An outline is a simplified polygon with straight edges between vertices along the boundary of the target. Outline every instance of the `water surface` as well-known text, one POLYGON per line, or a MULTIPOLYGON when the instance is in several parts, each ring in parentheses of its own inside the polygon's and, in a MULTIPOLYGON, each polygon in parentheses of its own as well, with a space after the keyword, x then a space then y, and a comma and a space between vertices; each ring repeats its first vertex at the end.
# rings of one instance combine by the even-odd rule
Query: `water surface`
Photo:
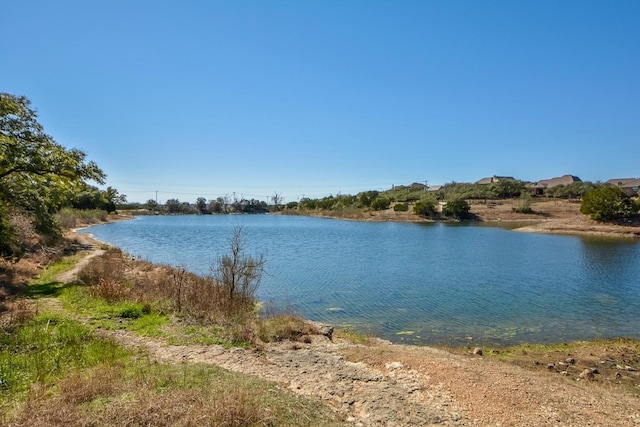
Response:
POLYGON ((210 264, 227 251, 229 239, 236 227, 242 225, 247 240, 246 248, 249 253, 266 255, 268 273, 263 279, 259 292, 259 299, 289 306, 305 317, 374 334, 392 341, 426 344, 510 344, 524 342, 558 342, 572 340, 624 336, 640 338, 640 243, 634 240, 520 233, 494 227, 466 225, 357 222, 295 216, 254 215, 234 216, 143 216, 133 220, 94 226, 85 231, 132 254, 155 262, 183 266, 197 273, 208 273, 210 264))

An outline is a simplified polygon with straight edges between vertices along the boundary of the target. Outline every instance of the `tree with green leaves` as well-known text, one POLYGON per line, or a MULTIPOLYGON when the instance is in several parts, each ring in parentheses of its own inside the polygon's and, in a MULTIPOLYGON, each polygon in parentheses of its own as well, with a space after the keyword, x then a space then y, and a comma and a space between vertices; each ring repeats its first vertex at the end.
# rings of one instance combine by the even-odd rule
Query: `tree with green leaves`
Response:
MULTIPOLYGON (((37 119, 37 113, 32 109, 30 100, 23 96, 17 96, 0 92, 0 222, 4 224, 4 234, 15 234, 15 227, 11 226, 9 218, 12 214, 27 218, 38 233, 49 238, 59 237, 61 232, 53 214, 68 203, 75 191, 85 185, 85 181, 92 181, 103 185, 106 175, 93 161, 87 161, 85 153, 81 150, 62 146, 46 133, 37 119)), ((12 255, 8 249, 4 247, 2 255, 12 255)))
POLYGON ((448 201, 443 208, 443 214, 457 219, 463 219, 469 216, 470 206, 466 200, 462 199, 453 199, 455 200, 448 201))
POLYGON ((437 201, 435 197, 436 196, 428 195, 418 201, 414 206, 414 213, 420 216, 425 217, 433 217, 436 213, 436 205, 437 201))
POLYGON ((610 186, 601 186, 593 189, 585 194, 583 198, 580 210, 582 214, 590 215, 591 219, 599 221, 613 221, 631 217, 638 213, 638 205, 618 187, 610 186))
POLYGON ((377 198, 371 202, 371 208, 376 211, 385 210, 389 208, 391 202, 388 198, 384 197, 379 197, 377 198))
POLYGON ((196 209, 199 214, 203 214, 210 213, 207 209, 207 203, 205 198, 203 197, 198 197, 196 201, 196 209))

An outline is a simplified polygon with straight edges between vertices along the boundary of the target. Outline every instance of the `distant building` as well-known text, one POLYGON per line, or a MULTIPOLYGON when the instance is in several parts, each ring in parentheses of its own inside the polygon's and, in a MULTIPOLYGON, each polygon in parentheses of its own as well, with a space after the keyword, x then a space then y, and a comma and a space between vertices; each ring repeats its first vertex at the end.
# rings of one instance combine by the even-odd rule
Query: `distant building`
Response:
POLYGON ((431 186, 427 187, 427 192, 436 192, 442 189, 444 187, 441 185, 433 185, 435 186, 431 186))
POLYGON ((569 185, 576 182, 582 182, 580 178, 572 175, 564 175, 562 176, 538 181, 533 187, 536 195, 543 195, 546 190, 557 186, 564 185, 569 185))
POLYGON ((615 186, 621 188, 623 192, 629 196, 637 196, 640 185, 640 178, 620 178, 618 179, 611 179, 605 182, 606 186, 607 185, 615 186))
POLYGON ((515 181, 515 177, 503 176, 499 176, 493 175, 495 176, 479 179, 475 184, 483 185, 487 185, 498 182, 501 180, 510 180, 515 181))

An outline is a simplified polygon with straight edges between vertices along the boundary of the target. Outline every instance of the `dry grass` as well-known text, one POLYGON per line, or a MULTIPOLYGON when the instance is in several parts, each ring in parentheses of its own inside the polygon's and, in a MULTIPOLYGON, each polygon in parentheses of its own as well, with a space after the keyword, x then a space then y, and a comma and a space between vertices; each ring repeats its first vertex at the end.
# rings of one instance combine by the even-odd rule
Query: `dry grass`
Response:
POLYGON ((231 345, 259 345, 264 341, 299 340, 303 336, 316 333, 315 329, 303 319, 290 313, 271 313, 260 318, 256 314, 256 300, 242 292, 230 297, 229 289, 212 276, 201 276, 188 272, 184 268, 154 265, 144 261, 133 259, 116 249, 109 249, 104 255, 94 258, 78 276, 81 283, 88 285, 88 292, 90 296, 112 303, 131 301, 150 307, 162 314, 173 314, 190 322, 206 325, 218 325, 224 329, 224 335, 231 345))
POLYGON ((197 366, 145 365, 145 361, 138 361, 142 363, 127 368, 120 366, 100 366, 88 371, 71 373, 62 380, 57 392, 38 387, 32 389, 26 402, 7 425, 12 426, 138 426, 142 425, 165 426, 255 426, 340 425, 328 408, 279 389, 276 385, 235 374, 215 367, 197 366))
POLYGON ((262 340, 266 342, 279 341, 296 341, 309 342, 308 336, 318 334, 318 329, 303 318, 302 317, 289 314, 281 314, 266 318, 259 324, 259 335, 262 340))

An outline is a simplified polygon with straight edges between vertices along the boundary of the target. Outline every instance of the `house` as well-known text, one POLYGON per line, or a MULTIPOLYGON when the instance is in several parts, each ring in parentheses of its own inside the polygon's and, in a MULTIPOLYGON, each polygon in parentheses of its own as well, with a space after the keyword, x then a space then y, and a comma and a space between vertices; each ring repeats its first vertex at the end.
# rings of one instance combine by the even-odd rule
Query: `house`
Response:
POLYGON ((499 176, 493 175, 495 176, 480 179, 474 184, 483 185, 487 185, 498 182, 501 180, 510 180, 515 181, 515 178, 506 176, 499 176))
POLYGON ((538 181, 533 187, 536 195, 543 195, 546 190, 557 186, 564 185, 569 185, 576 182, 582 182, 580 178, 572 175, 564 175, 562 176, 538 181))
POLYGON ((431 186, 427 187, 427 192, 436 192, 442 189, 444 187, 441 185, 433 185, 435 186, 431 186))
POLYGON ((640 178, 620 178, 618 179, 611 179, 605 182, 606 185, 616 186, 622 189, 623 192, 629 196, 638 196, 638 190, 640 186, 640 178))

